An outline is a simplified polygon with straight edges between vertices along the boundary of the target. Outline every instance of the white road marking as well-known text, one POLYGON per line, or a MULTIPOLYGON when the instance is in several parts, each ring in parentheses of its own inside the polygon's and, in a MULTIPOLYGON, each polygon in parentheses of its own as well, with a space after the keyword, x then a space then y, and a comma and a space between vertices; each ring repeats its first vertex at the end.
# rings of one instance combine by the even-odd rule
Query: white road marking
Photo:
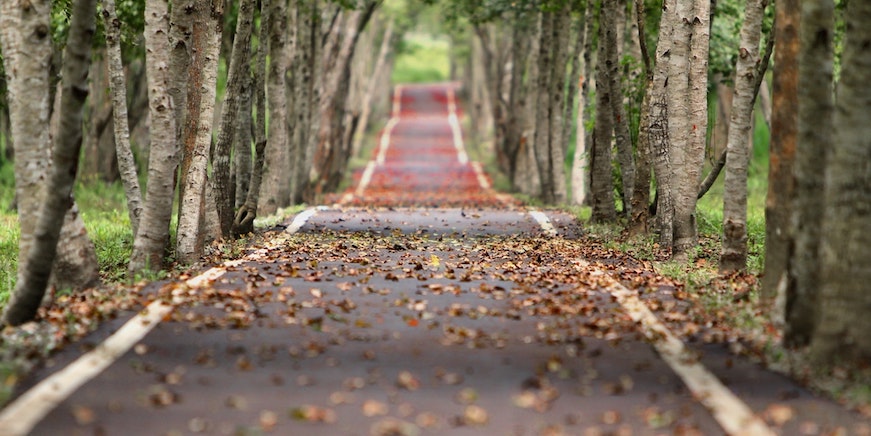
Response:
POLYGON ((479 185, 485 190, 489 190, 492 188, 488 179, 487 179, 480 162, 472 162, 471 165, 476 174, 479 185))
MULTIPOLYGON (((171 305, 159 300, 151 303, 95 348, 60 370, 40 382, 4 408, 0 414, 0 436, 22 436, 30 433, 35 426, 56 407, 83 385, 97 376, 140 341, 175 308, 171 305)), ((199 288, 213 282, 226 273, 227 269, 263 257, 268 250, 262 249, 253 252, 243 258, 226 262, 186 281, 185 285, 189 288, 199 288)), ((319 211, 329 209, 323 206, 318 206, 306 210, 296 216, 286 232, 295 233, 313 216, 319 211)))
POLYGON ((0 415, 0 433, 11 436, 24 435, 30 432, 47 414, 84 384, 95 377, 138 342, 172 311, 173 307, 161 301, 154 301, 141 312, 123 326, 115 333, 91 351, 87 353, 60 371, 53 374, 26 392, 14 402, 6 407, 0 415))
POLYGON ((726 433, 732 435, 771 435, 775 434, 742 400, 721 383, 719 379, 700 363, 697 358, 650 310, 638 297, 636 293, 628 289, 607 274, 601 271, 594 271, 604 276, 610 283, 607 289, 618 301, 634 321, 640 323, 644 333, 654 346, 662 358, 683 381, 694 395, 710 412, 726 433))
POLYGON ((466 165, 469 161, 468 155, 465 148, 462 136, 462 130, 460 126, 456 111, 457 109, 455 98, 455 93, 453 87, 448 87, 447 93, 448 115, 448 121, 452 131, 454 145, 457 151, 457 156, 458 160, 461 165, 466 165))
POLYGON ((386 160, 386 155, 390 145, 392 131, 399 122, 399 117, 393 117, 387 123, 380 139, 379 147, 379 151, 377 155, 376 161, 379 166, 384 164, 386 160))
POLYGON ((298 232, 308 221, 311 218, 317 214, 317 212, 327 210, 330 208, 326 206, 314 206, 316 207, 311 207, 296 215, 289 226, 284 231, 291 234, 298 232))
POLYGON ((548 236, 553 237, 557 236, 558 232, 552 224, 547 215, 540 211, 534 209, 528 210, 528 214, 536 220, 544 233, 548 236))
MULTIPOLYGON (((606 289, 621 305, 631 318, 641 326, 643 334, 649 339, 661 357, 684 382, 697 400, 704 405, 728 435, 767 436, 775 434, 746 404, 720 382, 720 380, 699 362, 697 357, 662 323, 638 297, 636 292, 628 289, 603 270, 593 269, 590 275, 603 277, 608 284, 606 289)), ((555 236, 556 232, 546 214, 536 210, 532 210, 528 213, 536 219, 544 232, 555 236)), ((577 266, 588 270, 592 267, 586 261, 578 260, 577 266)))

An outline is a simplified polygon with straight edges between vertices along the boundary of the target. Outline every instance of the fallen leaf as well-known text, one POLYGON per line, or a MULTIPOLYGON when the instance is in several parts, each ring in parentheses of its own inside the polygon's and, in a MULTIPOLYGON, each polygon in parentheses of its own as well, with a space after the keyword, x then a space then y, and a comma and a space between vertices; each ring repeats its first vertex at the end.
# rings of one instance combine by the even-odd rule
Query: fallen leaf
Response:
POLYGON ((389 411, 389 406, 385 403, 376 400, 368 399, 362 404, 362 409, 364 416, 370 417, 377 416, 381 416, 386 415, 389 411))

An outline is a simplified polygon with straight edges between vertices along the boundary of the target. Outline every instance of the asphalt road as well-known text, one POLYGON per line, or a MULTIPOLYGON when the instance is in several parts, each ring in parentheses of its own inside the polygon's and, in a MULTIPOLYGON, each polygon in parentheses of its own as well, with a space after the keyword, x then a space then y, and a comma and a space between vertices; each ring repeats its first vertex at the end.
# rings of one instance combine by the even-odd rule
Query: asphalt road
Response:
MULTIPOLYGON (((195 282, 164 283, 148 290, 171 304, 156 324, 132 318, 144 334, 91 379, 39 415, 31 435, 160 435, 185 434, 378 435, 401 434, 576 435, 744 434, 869 434, 869 421, 742 357, 730 354, 723 343, 678 343, 688 371, 663 358, 668 351, 662 332, 651 334, 655 320, 638 321, 632 301, 681 303, 667 288, 628 290, 602 267, 601 259, 586 258, 581 228, 569 214, 533 211, 491 191, 487 175, 465 154, 451 85, 404 86, 396 90, 393 117, 369 166, 356 173, 357 184, 331 206, 308 211, 238 262, 221 266, 195 282), (695 378, 700 367, 748 410, 751 421, 733 406, 718 406, 720 392, 695 378), (643 300, 619 297, 644 292, 643 300)), ((106 324, 85 342, 61 352, 26 384, 33 387, 98 345, 132 316, 106 324)), ((80 370, 61 377, 70 381, 80 370)))

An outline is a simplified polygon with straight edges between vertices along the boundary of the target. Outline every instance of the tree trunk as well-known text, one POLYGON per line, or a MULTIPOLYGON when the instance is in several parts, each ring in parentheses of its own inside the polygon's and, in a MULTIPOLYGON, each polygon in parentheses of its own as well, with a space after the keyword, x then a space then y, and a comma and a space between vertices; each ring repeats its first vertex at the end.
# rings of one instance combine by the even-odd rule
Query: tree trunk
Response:
POLYGON ((565 119, 564 115, 566 104, 566 68, 568 61, 568 54, 571 23, 571 10, 567 4, 557 14, 554 18, 554 40, 555 44, 550 85, 550 106, 549 110, 550 134, 548 146, 550 157, 550 164, 554 182, 554 202, 560 204, 565 203, 567 195, 567 187, 565 177, 565 154, 568 147, 568 138, 563 136, 565 119))
POLYGON ((557 190, 554 164, 550 151, 551 137, 549 112, 552 106, 551 84, 553 80, 554 46, 555 12, 545 11, 540 14, 541 26, 541 31, 539 40, 538 71, 537 81, 535 85, 535 122, 536 126, 533 145, 540 181, 540 190, 539 197, 545 204, 553 204, 557 202, 557 190))
POLYGON ((758 70, 757 66, 765 5, 767 0, 748 0, 745 7, 745 13, 740 35, 740 44, 735 76, 734 96, 732 100, 731 117, 728 133, 727 156, 723 203, 724 207, 722 252, 719 267, 721 272, 741 271, 746 269, 747 251, 747 175, 751 152, 749 145, 758 70))
POLYGON ((527 120, 530 110, 528 100, 529 90, 532 84, 532 73, 526 74, 527 70, 531 70, 534 62, 530 47, 534 35, 533 28, 527 15, 517 12, 514 18, 510 50, 511 64, 509 88, 509 108, 506 129, 502 144, 496 146, 501 147, 506 158, 507 173, 512 189, 524 192, 534 192, 528 184, 521 182, 522 176, 530 172, 520 170, 522 162, 526 162, 528 145, 524 138, 524 128, 531 122, 527 120), (530 76, 527 80, 523 80, 526 75, 530 76))
POLYGON ((659 39, 656 49, 656 59, 648 106, 645 110, 649 112, 650 119, 647 131, 641 130, 639 134, 647 137, 652 157, 657 191, 656 224, 659 234, 659 245, 671 249, 674 239, 674 201, 672 165, 670 150, 671 138, 669 95, 669 66, 671 55, 671 42, 674 32, 674 19, 677 15, 673 12, 676 5, 675 0, 665 0, 660 20, 659 39))
POLYGON ((168 4, 166 0, 147 0, 145 8, 145 30, 146 64, 149 95, 149 114, 151 127, 148 178, 145 201, 139 230, 135 239, 129 267, 131 277, 143 270, 159 271, 163 265, 164 253, 169 237, 169 227, 173 208, 174 178, 178 162, 178 146, 176 140, 175 116, 172 99, 169 93, 170 84, 169 75, 170 56, 168 4))
POLYGON ((768 191, 765 204, 766 237, 765 242, 765 272, 762 278, 762 295, 769 300, 777 297, 781 300, 794 292, 794 284, 790 279, 790 260, 792 256, 793 238, 790 228, 790 218, 792 209, 794 186, 793 170, 795 163, 798 121, 798 75, 800 2, 796 0, 780 0, 775 5, 776 15, 774 31, 777 39, 772 86, 773 111, 769 155, 768 191))
POLYGON ((296 182, 300 200, 313 200, 309 189, 311 177, 311 169, 314 164, 314 154, 316 150, 321 121, 320 108, 324 84, 323 61, 327 48, 322 42, 324 38, 321 29, 321 4, 319 0, 301 5, 303 16, 298 20, 302 27, 300 31, 300 37, 306 36, 308 42, 304 44, 308 49, 304 54, 303 62, 300 72, 304 85, 301 91, 304 95, 301 108, 304 119, 299 123, 300 129, 299 155, 297 162, 296 182))
POLYGON ((253 80, 250 71, 246 71, 241 87, 240 94, 239 110, 237 114, 238 128, 235 129, 236 137, 234 141, 234 164, 233 175, 235 187, 235 209, 241 208, 247 197, 252 168, 252 132, 253 128, 252 119, 253 115, 252 106, 253 80))
MULTIPOLYGON (((871 187, 869 180, 869 162, 871 158, 871 125, 866 118, 871 108, 871 90, 868 86, 868 73, 871 69, 871 53, 868 49, 871 33, 867 24, 871 18, 871 3, 855 1, 847 4, 844 16, 846 30, 841 61, 842 66, 833 120, 833 141, 828 144, 831 151, 826 161, 825 184, 825 215, 821 234, 820 251, 821 273, 819 277, 819 320, 812 337, 811 358, 825 367, 829 365, 865 365, 871 358, 871 338, 868 334, 871 329, 871 295, 868 291, 871 275, 869 264, 871 249, 871 187)), ((815 29, 813 22, 804 21, 802 31, 815 29)), ((818 73, 822 78, 828 70, 824 69, 818 73)), ((816 41, 824 39, 816 32, 816 41)), ((829 15, 820 13, 820 17, 829 15)))
POLYGON ((16 198, 20 227, 18 281, 22 281, 30 249, 34 242, 34 235, 40 203, 42 189, 49 168, 51 140, 49 125, 50 120, 49 73, 52 53, 51 36, 49 32, 50 4, 46 1, 17 2, 7 1, 0 3, 0 38, 7 81, 7 99, 9 110, 11 137, 15 145, 14 161, 16 198))
MULTIPOLYGON (((237 137, 236 126, 240 123, 242 117, 250 117, 250 105, 247 113, 241 111, 241 100, 248 97, 242 93, 249 90, 244 87, 250 76, 250 50, 255 4, 255 0, 240 0, 236 29, 228 72, 225 101, 222 106, 221 123, 214 148, 212 180, 221 235, 226 238, 231 237, 231 229, 234 216, 234 194, 235 187, 231 182, 230 162, 232 143, 237 137)), ((250 160, 250 140, 247 146, 248 156, 250 160)), ((244 147, 240 145, 237 150, 244 147)))
POLYGON ((795 283, 794 295, 787 294, 784 340, 788 346, 806 345, 814 333, 818 318, 820 278, 820 265, 819 248, 825 205, 825 170, 827 163, 827 149, 832 146, 834 137, 832 116, 834 109, 832 84, 833 74, 833 31, 834 9, 832 2, 826 0, 802 2, 801 31, 801 50, 799 58, 798 119, 798 137, 795 166, 795 192, 792 222, 795 241, 791 270, 795 283))
POLYGON ((388 55, 394 44, 394 19, 387 17, 387 22, 374 66, 364 93, 362 97, 361 108, 361 113, 354 136, 354 142, 352 148, 353 155, 358 155, 369 124, 369 121, 372 110, 373 99, 379 79, 384 72, 388 55))
POLYGON ((190 156, 188 170, 181 173, 182 193, 180 206, 177 239, 177 258, 180 262, 190 264, 200 259, 204 249, 205 189, 207 181, 207 170, 212 134, 212 126, 216 94, 217 72, 222 30, 223 0, 197 0, 192 37, 193 53, 189 73, 186 123, 183 136, 183 142, 186 153, 190 156))
POLYGON ((259 213, 268 215, 289 204, 290 196, 290 157, 288 147, 288 124, 284 121, 287 117, 287 99, 285 77, 288 67, 285 47, 287 40, 286 1, 274 0, 269 3, 269 63, 267 77, 267 108, 271 122, 268 125, 268 137, 263 178, 260 195, 259 213))
MULTIPOLYGON (((73 3, 69 34, 63 57, 61 108, 57 138, 52 155, 53 167, 46 194, 36 217, 36 226, 33 231, 33 244, 28 251, 24 269, 19 271, 19 279, 3 314, 3 323, 17 325, 33 319, 42 300, 50 277, 65 216, 73 204, 72 193, 82 141, 82 111, 88 92, 88 74, 95 23, 96 0, 78 0, 73 3)), ((38 40, 47 42, 48 32, 40 38, 40 25, 45 25, 49 17, 49 9, 34 8, 32 4, 27 7, 22 7, 23 17, 12 20, 25 18, 11 29, 27 35, 34 31, 38 40), (31 23, 37 24, 36 28, 25 27, 31 23)), ((5 48, 25 48, 20 46, 4 44, 5 48)), ((18 69, 18 65, 13 62, 8 69, 18 69)), ((31 117, 39 119, 38 114, 30 113, 31 117)), ((5 13, 19 13, 15 10, 5 13)))
POLYGON ((297 48, 293 63, 292 87, 294 94, 293 100, 292 121, 294 125, 292 143, 291 202, 295 204, 303 201, 303 196, 307 179, 307 162, 309 158, 309 144, 311 113, 311 105, 313 81, 314 56, 317 49, 316 41, 320 41, 315 29, 315 6, 300 0, 296 1, 296 22, 297 48))
MULTIPOLYGON (((631 216, 631 209, 635 172, 635 167, 632 144, 629 129, 629 124, 624 107, 624 98, 620 81, 622 77, 619 57, 620 39, 620 33, 615 17, 622 17, 619 12, 623 10, 623 5, 614 0, 606 0, 603 4, 608 6, 608 10, 603 12, 600 22, 607 23, 603 38, 599 43, 605 45, 605 57, 600 60, 600 68, 606 68, 606 82, 602 82, 601 88, 607 87, 610 93, 610 107, 602 109, 612 111, 612 121, 617 152, 617 158, 620 168, 623 211, 626 216, 631 216)), ((623 14, 623 21, 625 21, 625 14, 623 14)))
POLYGON ((119 170, 124 188, 128 211, 133 235, 138 234, 139 222, 142 211, 142 199, 136 164, 130 144, 126 93, 127 89, 122 62, 120 43, 121 29, 121 23, 116 14, 114 0, 103 0, 103 16, 106 33, 108 63, 113 109, 115 142, 119 170))
POLYGON ((579 15, 578 28, 576 45, 572 68, 578 84, 573 88, 577 94, 577 114, 575 120, 575 130, 576 136, 575 147, 572 160, 570 179, 572 196, 569 202, 574 205, 581 205, 585 202, 588 188, 586 183, 587 177, 586 173, 588 168, 586 142, 585 114, 587 113, 587 107, 589 88, 589 77, 587 77, 589 54, 586 40, 589 29, 593 27, 592 18, 592 5, 586 5, 584 12, 579 15))
MULTIPOLYGON (((324 71, 323 91, 319 111, 321 121, 310 179, 312 198, 318 198, 321 194, 334 190, 340 181, 348 159, 349 149, 344 142, 345 132, 343 125, 345 117, 351 70, 351 61, 360 35, 374 12, 377 2, 367 2, 362 9, 349 12, 341 25, 333 32, 338 32, 343 38, 337 38, 333 51, 336 55, 326 57, 327 65, 324 71)), ((347 125, 353 127, 353 120, 347 125)))
POLYGON ((635 0, 635 29, 638 33, 638 54, 643 66, 644 81, 643 94, 640 112, 635 181, 633 190, 630 219, 628 228, 631 235, 648 234, 651 172, 651 149, 652 139, 650 134, 651 118, 651 99, 653 91, 654 75, 645 35, 645 12, 643 0, 635 0))
MULTIPOLYGON (((196 0, 178 0, 173 2, 170 20, 169 37, 170 44, 169 85, 168 91, 173 103, 174 116, 176 121, 176 129, 175 136, 180 143, 184 127, 187 104, 188 89, 187 84, 189 67, 192 54, 192 44, 191 37, 193 33, 194 19, 196 8, 196 0)), ((186 174, 187 164, 183 163, 181 173, 186 174)))
POLYGON ((613 11, 610 9, 615 6, 614 2, 603 1, 600 11, 600 23, 598 37, 597 65, 596 116, 591 154, 591 179, 592 211, 591 220, 598 223, 615 221, 616 217, 613 192, 613 183, 611 171, 611 145, 613 130, 612 94, 608 79, 609 70, 608 65, 608 45, 612 42, 606 34, 614 31, 613 11))
POLYGON ((670 53, 668 92, 669 134, 671 138, 670 161, 674 177, 671 181, 674 200, 674 212, 672 254, 679 261, 687 260, 690 252, 697 244, 697 234, 695 218, 695 210, 706 141, 707 113, 707 65, 710 34, 710 4, 706 2, 694 2, 690 0, 677 0, 675 9, 673 42, 670 53))
MULTIPOLYGON (((266 104, 265 87, 267 44, 259 44, 254 69, 254 101, 256 113, 256 120, 254 128, 255 154, 255 159, 250 175, 250 180, 246 181, 247 185, 247 196, 243 204, 236 213, 233 224, 232 232, 234 236, 238 236, 250 233, 254 230, 253 223, 257 216, 260 190, 261 187, 267 140, 266 125, 266 104)), ((261 0, 260 18, 259 41, 266 41, 268 37, 270 24, 269 6, 270 0, 261 0)))

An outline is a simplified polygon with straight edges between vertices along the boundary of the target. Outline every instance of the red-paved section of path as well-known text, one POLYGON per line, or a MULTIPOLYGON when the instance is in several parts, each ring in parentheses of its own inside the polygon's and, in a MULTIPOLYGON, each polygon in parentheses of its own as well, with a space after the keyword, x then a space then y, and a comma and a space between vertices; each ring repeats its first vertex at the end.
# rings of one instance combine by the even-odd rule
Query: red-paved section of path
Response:
POLYGON ((495 196, 492 190, 482 189, 480 177, 490 183, 486 175, 477 172, 473 163, 462 157, 466 153, 461 131, 452 129, 450 118, 452 112, 457 119, 462 118, 462 111, 457 107, 452 85, 416 85, 398 87, 395 91, 393 118, 396 124, 384 129, 380 134, 378 146, 373 150, 372 161, 374 168, 369 179, 365 181, 363 189, 359 189, 361 179, 365 178, 366 169, 357 170, 355 177, 358 183, 345 194, 357 194, 351 199, 346 199, 346 204, 355 206, 501 207, 514 201, 495 196), (390 141, 382 140, 386 135, 390 141))
MULTIPOLYGON (((357 175, 358 185, 334 199, 341 206, 311 210, 307 222, 284 223, 298 233, 276 233, 252 255, 201 286, 191 288, 179 283, 161 283, 148 289, 174 305, 173 313, 101 374, 61 402, 32 430, 34 435, 176 435, 199 434, 258 435, 720 435, 723 428, 651 346, 627 312, 603 286, 602 272, 581 261, 594 263, 571 215, 547 212, 558 236, 548 236, 530 211, 509 205, 490 189, 473 163, 463 163, 449 112, 452 92, 444 85, 401 87, 396 99, 396 119, 385 134, 387 149, 377 148, 369 165, 357 175)), ((740 356, 730 355, 723 344, 691 345, 701 361, 779 435, 858 434, 871 428, 865 420, 740 356)), ((682 301, 666 286, 638 289, 645 302, 675 327, 694 318, 682 301)), ((120 320, 106 324, 95 336, 53 358, 54 367, 34 373, 33 381, 40 380, 116 329, 120 320)))

